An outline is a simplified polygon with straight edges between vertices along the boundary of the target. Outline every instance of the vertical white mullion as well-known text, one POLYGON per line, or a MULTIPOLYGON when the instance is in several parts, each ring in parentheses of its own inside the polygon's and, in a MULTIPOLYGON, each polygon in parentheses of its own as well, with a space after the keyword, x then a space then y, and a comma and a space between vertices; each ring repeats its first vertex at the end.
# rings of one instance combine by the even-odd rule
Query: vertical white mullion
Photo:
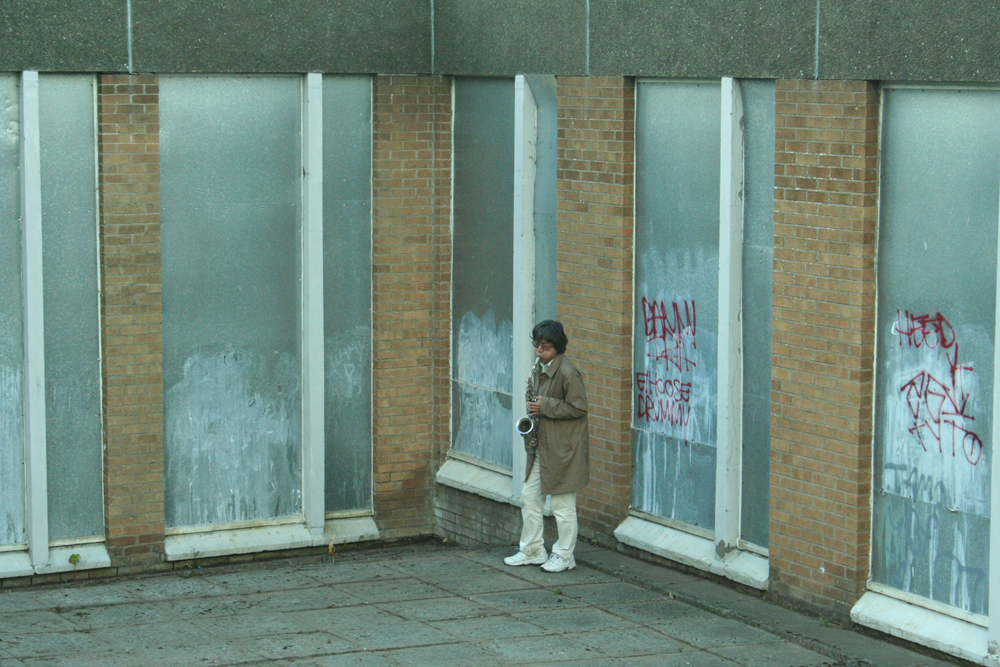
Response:
POLYGON ((24 417, 26 518, 30 561, 35 568, 49 562, 47 486, 43 284, 42 211, 40 172, 39 84, 39 74, 33 71, 22 72, 21 87, 21 198, 24 318, 24 364, 25 372, 24 417))
MULTIPOLYGON (((533 353, 529 345, 529 334, 534 325, 535 307, 535 263, 534 196, 536 169, 537 123, 537 108, 529 85, 524 75, 518 75, 515 79, 514 150, 514 237, 513 260, 514 265, 513 304, 513 416, 515 421, 525 415, 524 401, 527 379, 533 364, 533 353)), ((519 500, 525 475, 526 458, 523 440, 511 423, 513 453, 512 464, 514 498, 519 500)))
POLYGON ((743 110, 738 82, 731 78, 723 78, 721 84, 720 237, 719 246, 719 314, 716 499, 715 520, 717 551, 721 557, 737 545, 740 533, 742 442, 742 327, 741 308, 742 286, 743 168, 743 110))
MULTIPOLYGON (((992 447, 990 456, 991 476, 989 551, 990 555, 988 577, 989 584, 988 593, 988 660, 991 665, 1000 665, 1000 558, 995 556, 1000 553, 1000 458, 995 447, 992 447)), ((1000 308, 997 307, 994 334, 994 371, 992 444, 1000 442, 1000 384, 1000 335, 1000 308)), ((1000 251, 998 254, 997 277, 997 295, 1000 296, 1000 251)))
POLYGON ((302 415, 302 439, 303 465, 302 469, 303 511, 306 527, 316 542, 322 540, 325 521, 325 389, 323 283, 323 145, 322 109, 323 77, 318 73, 310 73, 305 76, 302 104, 302 155, 303 177, 302 188, 301 257, 302 276, 301 299, 301 355, 303 392, 302 415))

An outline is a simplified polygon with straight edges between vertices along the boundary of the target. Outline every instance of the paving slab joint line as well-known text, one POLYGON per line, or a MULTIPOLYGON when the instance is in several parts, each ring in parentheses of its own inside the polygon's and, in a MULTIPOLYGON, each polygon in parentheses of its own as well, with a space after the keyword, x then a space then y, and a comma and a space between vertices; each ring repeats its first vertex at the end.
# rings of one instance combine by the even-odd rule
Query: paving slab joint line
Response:
POLYGON ((585 554, 576 554, 576 561, 590 568, 611 576, 626 580, 639 586, 665 595, 684 603, 724 618, 732 619, 772 634, 802 647, 834 659, 846 667, 879 667, 875 663, 848 653, 815 639, 798 634, 720 605, 712 603, 691 595, 677 592, 666 586, 643 580, 639 576, 623 570, 617 570, 590 560, 585 554))

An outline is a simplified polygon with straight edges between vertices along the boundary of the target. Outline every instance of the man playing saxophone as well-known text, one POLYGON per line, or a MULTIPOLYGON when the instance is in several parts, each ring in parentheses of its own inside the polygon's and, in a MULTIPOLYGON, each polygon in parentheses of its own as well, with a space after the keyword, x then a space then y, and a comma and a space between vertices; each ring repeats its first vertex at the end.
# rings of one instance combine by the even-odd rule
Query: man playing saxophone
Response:
POLYGON ((532 433, 523 433, 527 454, 526 479, 522 489, 522 529, 518 553, 503 560, 509 566, 540 565, 545 572, 565 571, 575 567, 574 551, 577 539, 576 493, 589 482, 589 450, 588 399, 580 372, 564 354, 568 343, 562 324, 554 320, 546 320, 537 324, 532 331, 532 341, 537 361, 529 381, 536 390, 526 403, 527 413, 536 424, 532 433), (551 495, 551 505, 558 533, 551 555, 547 555, 543 539, 543 505, 545 495, 551 495))

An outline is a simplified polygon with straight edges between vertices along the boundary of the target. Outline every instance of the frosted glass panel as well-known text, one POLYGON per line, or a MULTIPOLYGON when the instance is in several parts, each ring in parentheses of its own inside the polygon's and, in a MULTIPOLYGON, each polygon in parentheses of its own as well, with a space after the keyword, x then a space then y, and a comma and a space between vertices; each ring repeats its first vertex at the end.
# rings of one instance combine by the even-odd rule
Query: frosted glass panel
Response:
POLYGON ((25 530, 22 390, 23 382, 23 297, 21 275, 20 170, 19 79, 14 75, 0 74, 0 426, 0 535, 0 545, 25 543, 25 530))
POLYGON ((97 239, 94 94, 94 80, 92 76, 42 75, 39 79, 44 300, 47 466, 50 540, 103 535, 103 467, 97 239))
POLYGON ((1000 95, 996 91, 886 89, 884 93, 876 387, 876 427, 872 578, 880 583, 979 614, 988 612, 990 485, 998 207, 1000 189, 1000 95))
POLYGON ((719 126, 720 88, 717 84, 685 84, 649 82, 638 84, 636 120, 636 248, 634 360, 633 469, 633 508, 709 529, 714 527, 717 376, 720 134, 719 126))
POLYGON ((282 517, 301 513, 301 413, 299 321, 300 82, 299 77, 166 77, 160 78, 164 343, 166 521, 168 526, 202 525, 282 517))
MULTIPOLYGON (((454 152, 453 311, 453 449, 508 468, 512 465, 511 437, 513 420, 512 403, 513 196, 514 98, 513 79, 456 79, 455 84, 454 152)), ((513 402, 521 409, 523 395, 513 402)))
POLYGON ((324 178, 324 289, 326 384, 326 446, 325 507, 328 512, 367 509, 372 508, 371 356, 371 79, 363 76, 327 76, 323 78, 324 178))
POLYGON ((770 420, 774 207, 775 85, 773 81, 745 81, 740 81, 744 112, 744 180, 743 279, 743 445, 741 538, 765 548, 768 544, 769 502, 770 420))

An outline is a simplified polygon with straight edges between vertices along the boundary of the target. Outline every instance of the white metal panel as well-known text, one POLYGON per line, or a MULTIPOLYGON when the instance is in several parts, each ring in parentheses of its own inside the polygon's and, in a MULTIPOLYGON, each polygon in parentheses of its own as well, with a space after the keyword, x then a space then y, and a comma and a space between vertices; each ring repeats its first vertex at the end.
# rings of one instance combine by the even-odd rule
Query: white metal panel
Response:
POLYGON ((737 546, 740 534, 742 437, 742 327, 741 314, 742 280, 743 196, 743 112, 739 84, 733 78, 723 78, 721 84, 720 213, 719 257, 719 314, 717 439, 715 524, 717 548, 720 556, 737 546))
POLYGON ((301 361, 303 389, 302 407, 303 511, 307 529, 314 538, 323 535, 325 520, 324 467, 325 449, 325 392, 323 293, 323 156, 322 74, 309 72, 304 80, 302 107, 302 152, 303 174, 301 251, 302 261, 301 361))
MULTIPOLYGON (((528 343, 530 333, 534 325, 535 309, 534 299, 535 282, 534 196, 537 135, 537 109, 531 89, 523 75, 518 75, 515 80, 514 155, 514 217, 513 352, 514 386, 513 390, 514 422, 526 414, 524 403, 526 383, 534 361, 534 354, 528 343)), ((511 424, 511 432, 513 451, 513 498, 520 498, 521 490, 526 474, 526 458, 522 438, 511 424)))
POLYGON ((22 161, 22 217, 25 372, 24 415, 26 502, 26 512, 29 553, 32 565, 38 567, 48 563, 48 526, 45 387, 42 230, 38 72, 29 71, 22 73, 21 90, 22 161))

